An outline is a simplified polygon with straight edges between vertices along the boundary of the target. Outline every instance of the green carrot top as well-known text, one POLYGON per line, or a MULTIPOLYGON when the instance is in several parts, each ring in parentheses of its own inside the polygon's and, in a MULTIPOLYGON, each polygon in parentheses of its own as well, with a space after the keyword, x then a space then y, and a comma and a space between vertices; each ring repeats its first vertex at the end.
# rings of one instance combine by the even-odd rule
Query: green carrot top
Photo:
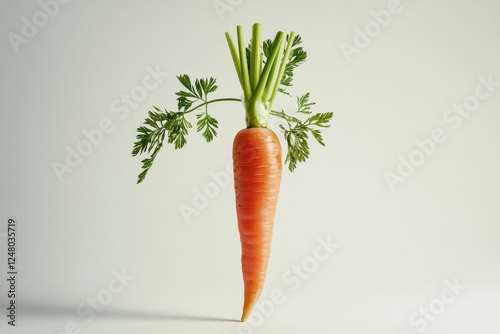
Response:
POLYGON ((306 60, 307 53, 300 45, 302 41, 300 36, 292 32, 286 35, 281 31, 277 32, 274 40, 267 39, 261 42, 261 24, 255 23, 252 29, 252 38, 249 44, 245 47, 242 27, 237 25, 237 48, 228 32, 225 35, 236 71, 243 93, 241 98, 225 98, 209 99, 208 95, 217 90, 216 79, 212 77, 192 81, 186 73, 176 77, 185 89, 177 92, 177 111, 171 111, 153 106, 154 111, 149 111, 146 120, 137 130, 137 140, 134 144, 132 155, 146 153, 150 156, 142 160, 142 171, 139 175, 137 183, 143 182, 166 138, 168 144, 173 144, 175 149, 181 149, 187 142, 186 138, 192 125, 186 118, 191 112, 196 112, 196 130, 200 132, 207 142, 211 142, 217 134, 218 122, 208 111, 209 104, 220 102, 244 102, 246 127, 267 127, 269 115, 281 118, 283 122, 279 126, 283 133, 287 146, 287 155, 285 161, 290 171, 294 171, 298 163, 303 162, 309 157, 309 133, 320 144, 324 146, 321 129, 329 127, 333 112, 312 114, 311 108, 315 103, 310 101, 310 92, 296 98, 297 110, 293 113, 287 113, 283 110, 279 111, 271 109, 278 92, 290 96, 285 87, 291 87, 295 68, 306 60))

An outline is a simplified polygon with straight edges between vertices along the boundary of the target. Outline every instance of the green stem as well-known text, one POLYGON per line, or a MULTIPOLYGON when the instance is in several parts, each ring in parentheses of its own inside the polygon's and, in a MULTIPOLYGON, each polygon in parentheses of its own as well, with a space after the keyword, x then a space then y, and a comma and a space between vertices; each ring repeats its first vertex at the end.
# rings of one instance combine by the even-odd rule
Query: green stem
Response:
POLYGON ((258 84, 254 92, 254 98, 261 100, 264 91, 267 85, 270 72, 276 66, 275 63, 278 56, 279 51, 283 42, 284 33, 280 31, 277 33, 272 46, 270 55, 267 60, 263 70, 258 84))
POLYGON ((282 118, 283 119, 289 123, 289 124, 293 122, 294 123, 301 123, 301 121, 297 118, 289 115, 283 112, 278 111, 274 110, 271 110, 270 113, 271 115, 282 118))
POLYGON ((243 91, 245 96, 245 100, 248 101, 252 93, 251 89, 249 76, 246 55, 246 51, 244 43, 242 28, 241 26, 237 26, 238 44, 239 50, 240 70, 242 75, 243 85, 243 91))
POLYGON ((287 46, 285 52, 282 59, 278 75, 277 77, 279 78, 276 82, 272 83, 274 84, 271 90, 272 93, 269 100, 271 105, 273 104, 277 91, 278 91, 281 79, 282 78, 286 68, 286 63, 287 65, 288 61, 295 36, 295 32, 291 32, 289 36, 287 46))
POLYGON ((261 63, 260 52, 261 28, 261 24, 257 23, 253 25, 251 44, 252 43, 250 59, 250 70, 251 68, 250 76, 251 90, 253 91, 257 85, 259 81, 260 77, 261 63))
POLYGON ((274 99, 282 80, 290 54, 294 36, 294 32, 286 39, 284 32, 280 31, 277 32, 270 49, 264 65, 263 56, 261 52, 261 24, 255 23, 252 28, 251 50, 248 64, 247 61, 246 49, 244 44, 242 27, 237 25, 238 51, 229 34, 226 31, 226 37, 239 80, 243 90, 247 127, 267 127, 267 122, 274 99))
POLYGON ((225 102, 229 101, 236 102, 242 102, 241 99, 235 98, 221 98, 217 99, 206 101, 184 112, 186 114, 198 109, 201 107, 206 106, 209 104, 219 102, 225 102))
MULTIPOLYGON (((283 54, 284 43, 283 42, 279 44, 278 49, 278 56, 274 59, 272 69, 270 74, 270 78, 266 84, 266 88, 262 99, 265 101, 270 101, 270 98, 276 88, 276 82, 278 82, 278 76, 279 72, 280 72, 278 67, 279 55, 283 54)), ((281 79, 282 74, 279 78, 281 79)))
POLYGON ((232 58, 237 74, 242 89, 244 89, 244 82, 241 71, 240 66, 240 62, 238 54, 238 52, 230 35, 228 31, 225 34, 232 58))

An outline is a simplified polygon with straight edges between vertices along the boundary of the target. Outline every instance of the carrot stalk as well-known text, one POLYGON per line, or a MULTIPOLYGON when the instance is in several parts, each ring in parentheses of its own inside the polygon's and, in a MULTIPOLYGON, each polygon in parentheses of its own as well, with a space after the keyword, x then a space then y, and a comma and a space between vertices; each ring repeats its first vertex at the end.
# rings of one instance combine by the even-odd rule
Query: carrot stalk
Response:
POLYGON ((270 254, 275 214, 279 195, 282 171, 281 146, 278 138, 272 130, 267 128, 249 128, 238 131, 233 143, 233 162, 237 217, 242 251, 241 259, 244 284, 244 302, 241 322, 246 320, 262 291, 266 275, 270 254))

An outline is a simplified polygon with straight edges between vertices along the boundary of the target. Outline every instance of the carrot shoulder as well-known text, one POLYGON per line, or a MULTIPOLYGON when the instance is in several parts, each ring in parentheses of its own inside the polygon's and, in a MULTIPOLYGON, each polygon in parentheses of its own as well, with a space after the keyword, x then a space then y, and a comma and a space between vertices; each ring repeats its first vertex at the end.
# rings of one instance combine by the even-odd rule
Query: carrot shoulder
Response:
POLYGON ((241 321, 245 321, 258 299, 263 288, 270 254, 275 214, 279 195, 282 171, 281 145, 276 135, 270 128, 248 128, 239 131, 234 140, 233 149, 234 182, 236 199, 236 207, 242 252, 241 260, 244 283, 244 303, 241 321))

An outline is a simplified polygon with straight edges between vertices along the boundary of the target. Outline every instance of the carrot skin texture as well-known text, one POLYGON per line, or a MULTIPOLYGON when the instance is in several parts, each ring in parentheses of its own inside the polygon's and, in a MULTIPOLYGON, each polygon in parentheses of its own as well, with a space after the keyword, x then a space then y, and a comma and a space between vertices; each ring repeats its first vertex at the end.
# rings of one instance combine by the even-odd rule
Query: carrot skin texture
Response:
POLYGON ((233 165, 236 202, 236 209, 242 252, 241 260, 244 285, 244 303, 241 321, 245 321, 249 315, 253 307, 258 300, 264 284, 270 255, 275 214, 279 196, 282 172, 282 149, 278 138, 272 130, 267 128, 246 128, 238 132, 233 143, 233 165))

